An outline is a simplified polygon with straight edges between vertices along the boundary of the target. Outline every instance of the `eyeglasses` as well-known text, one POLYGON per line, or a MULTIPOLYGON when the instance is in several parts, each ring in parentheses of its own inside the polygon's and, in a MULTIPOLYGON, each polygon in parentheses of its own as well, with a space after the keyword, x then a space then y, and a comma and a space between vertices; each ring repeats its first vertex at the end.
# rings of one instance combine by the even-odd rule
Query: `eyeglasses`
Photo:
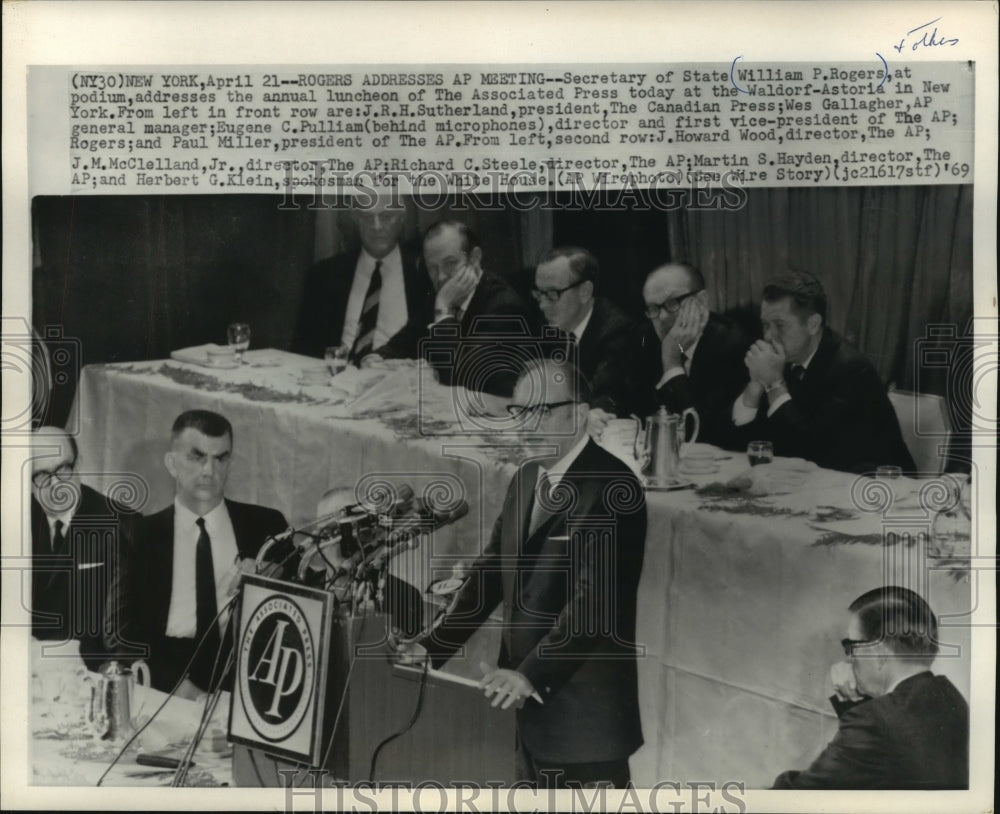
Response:
POLYGON ((551 411, 559 407, 576 404, 577 402, 573 400, 566 400, 552 403, 542 403, 531 405, 526 405, 508 404, 506 408, 511 417, 518 418, 527 418, 536 413, 543 418, 549 415, 551 411))
POLYGON ((700 292, 698 291, 692 291, 679 296, 670 298, 659 304, 646 305, 645 314, 647 318, 654 319, 658 317, 663 310, 668 314, 674 314, 679 311, 684 300, 700 292))
POLYGON ((533 287, 531 292, 533 297, 536 301, 540 302, 544 299, 551 303, 557 302, 565 292, 573 288, 580 286, 586 280, 580 280, 570 285, 560 289, 551 289, 543 290, 533 287))
POLYGON ((841 639, 841 644, 845 654, 848 657, 854 657, 854 648, 864 645, 871 645, 877 643, 872 640, 856 640, 848 638, 841 639))
POLYGON ((39 488, 43 488, 48 485, 53 478, 57 478, 61 481, 66 480, 72 474, 75 462, 67 462, 60 465, 54 470, 41 470, 32 474, 32 483, 39 488))

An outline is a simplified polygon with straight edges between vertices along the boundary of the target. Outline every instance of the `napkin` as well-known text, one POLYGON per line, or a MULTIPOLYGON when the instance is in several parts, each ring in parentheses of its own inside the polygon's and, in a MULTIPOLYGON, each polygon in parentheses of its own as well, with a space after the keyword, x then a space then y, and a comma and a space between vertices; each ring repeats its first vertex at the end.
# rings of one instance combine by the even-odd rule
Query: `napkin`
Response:
POLYGON ((759 496, 787 494, 800 491, 807 482, 808 477, 819 470, 818 464, 799 458, 776 458, 770 463, 752 467, 727 481, 727 487, 759 496))
POLYGON ((233 368, 238 366, 235 360, 222 364, 211 364, 208 357, 208 350, 223 350, 226 346, 222 346, 215 343, 208 343, 206 344, 171 351, 170 358, 178 361, 201 366, 219 369, 233 368))

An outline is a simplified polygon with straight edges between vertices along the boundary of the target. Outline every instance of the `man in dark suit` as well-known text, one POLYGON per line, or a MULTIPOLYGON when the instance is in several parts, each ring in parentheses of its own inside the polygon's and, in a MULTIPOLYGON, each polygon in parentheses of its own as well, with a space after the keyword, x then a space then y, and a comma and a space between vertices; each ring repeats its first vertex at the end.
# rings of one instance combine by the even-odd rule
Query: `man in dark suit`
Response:
POLYGON ((846 638, 842 641, 847 661, 833 666, 831 674, 836 693, 830 698, 840 719, 838 734, 806 771, 786 771, 775 780, 775 789, 968 789, 969 749, 969 710, 967 702, 946 677, 933 675, 929 670, 938 651, 937 619, 923 598, 909 589, 890 585, 865 593, 851 604, 846 638))
POLYGON ((748 351, 744 360, 751 379, 733 406, 732 416, 744 439, 772 440, 776 455, 806 458, 824 467, 858 473, 871 472, 881 465, 897 465, 905 472, 914 472, 915 464, 905 445, 895 413, 876 370, 870 362, 826 326, 826 298, 821 283, 807 272, 791 271, 772 279, 764 288, 761 316, 764 334, 748 351))
POLYGON ((592 397, 590 408, 591 423, 601 418, 604 422, 623 412, 630 398, 629 371, 634 360, 632 342, 634 326, 632 320, 614 304, 602 297, 594 296, 599 270, 597 259, 587 250, 579 247, 562 247, 551 250, 540 262, 536 268, 532 293, 547 324, 564 333, 576 346, 575 361, 589 384, 592 397))
POLYGON ((196 409, 181 414, 173 424, 171 445, 163 460, 175 483, 174 504, 140 521, 126 572, 128 602, 126 635, 129 643, 146 645, 153 686, 168 692, 183 678, 178 694, 189 698, 218 686, 233 641, 227 606, 241 575, 267 538, 288 528, 284 518, 275 510, 224 499, 233 443, 232 426, 222 415, 196 409), (185 673, 192 656, 195 661, 185 673))
POLYGON ((661 404, 674 414, 693 407, 700 419, 699 441, 730 449, 739 448, 742 439, 734 432, 730 406, 744 388, 748 377, 743 361, 749 338, 735 322, 710 312, 704 278, 698 269, 688 264, 672 263, 655 268, 647 277, 643 289, 648 324, 640 330, 637 379, 640 383, 635 408, 644 414, 653 413, 661 404))
POLYGON ((420 354, 437 372, 441 383, 509 397, 517 377, 517 370, 523 362, 525 347, 534 347, 532 319, 522 299, 504 280, 481 269, 482 251, 475 234, 463 222, 446 220, 434 224, 424 233, 423 259, 435 291, 429 302, 434 321, 430 325, 423 318, 411 319, 409 325, 374 353, 381 358, 415 358, 420 354))
POLYGON ((57 427, 40 427, 33 435, 31 521, 32 543, 32 635, 39 640, 59 641, 78 640, 80 656, 89 669, 96 670, 114 654, 105 644, 108 596, 117 577, 120 553, 126 547, 135 513, 76 480, 77 447, 72 437, 57 427))
POLYGON ((645 546, 646 508, 642 489, 629 467, 587 438, 587 386, 572 365, 548 360, 530 363, 516 386, 510 411, 523 419, 525 440, 538 445, 538 453, 515 475, 487 546, 440 624, 420 643, 400 646, 405 657, 419 659, 425 649, 437 665, 456 651, 501 602, 504 610, 498 669, 487 674, 480 684, 493 706, 525 703, 517 712, 517 758, 519 779, 532 783, 561 785, 607 783, 622 788, 629 780, 628 757, 641 745, 635 645, 636 595, 645 546))
POLYGON ((418 262, 417 251, 398 242, 406 220, 406 210, 403 204, 379 197, 369 206, 364 207, 355 200, 351 210, 351 217, 357 228, 361 246, 359 250, 324 259, 309 269, 304 287, 292 348, 296 353, 323 357, 325 348, 342 344, 349 348, 349 361, 356 364, 375 347, 381 346, 403 328, 411 318, 426 323, 432 318, 425 305, 431 292, 430 282, 418 262))

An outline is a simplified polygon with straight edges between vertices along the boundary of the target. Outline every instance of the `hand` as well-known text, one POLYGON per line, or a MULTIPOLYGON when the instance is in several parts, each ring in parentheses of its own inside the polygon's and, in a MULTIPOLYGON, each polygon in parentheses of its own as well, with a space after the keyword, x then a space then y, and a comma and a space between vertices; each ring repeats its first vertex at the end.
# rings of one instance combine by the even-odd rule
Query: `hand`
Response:
POLYGON ((466 264, 447 281, 437 293, 435 301, 435 313, 451 312, 458 306, 462 304, 475 288, 479 280, 480 272, 478 265, 466 264))
POLYGON ((831 666, 830 677, 835 693, 841 701, 858 701, 863 697, 857 686, 853 665, 845 661, 841 661, 831 666))
POLYGON ((600 408, 590 408, 588 415, 588 433, 595 441, 599 442, 602 436, 603 432, 609 421, 615 418, 615 416, 600 408))
POLYGON ((670 368, 683 366, 683 358, 682 354, 687 352, 703 330, 708 320, 708 311, 700 301, 692 297, 683 302, 673 325, 670 330, 663 338, 661 344, 661 358, 664 373, 670 368))
POLYGON ((492 697, 491 706, 495 708, 499 706, 506 710, 516 703, 532 696, 541 704, 541 698, 526 677, 517 671, 505 669, 490 670, 488 665, 481 663, 480 668, 486 673, 480 683, 480 687, 484 690, 486 697, 492 697))
POLYGON ((428 659, 428 654, 426 648, 417 642, 411 641, 401 641, 390 635, 389 642, 394 651, 393 660, 400 664, 422 666, 428 659))
POLYGON ((771 386, 782 378, 784 367, 786 360, 784 349, 779 345, 775 345, 764 340, 757 340, 749 349, 745 357, 745 363, 749 371, 751 380, 756 382, 766 388, 771 386))

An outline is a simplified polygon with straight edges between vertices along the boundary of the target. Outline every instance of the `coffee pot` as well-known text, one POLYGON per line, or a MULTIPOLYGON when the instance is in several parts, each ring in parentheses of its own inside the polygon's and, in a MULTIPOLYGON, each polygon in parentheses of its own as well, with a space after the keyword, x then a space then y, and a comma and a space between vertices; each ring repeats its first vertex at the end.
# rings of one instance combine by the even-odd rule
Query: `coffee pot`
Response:
POLYGON ((122 740, 129 737, 137 727, 136 718, 144 706, 150 686, 150 670, 144 661, 136 661, 128 668, 113 660, 106 665, 98 676, 88 675, 84 679, 90 686, 91 690, 86 722, 101 739, 115 741, 122 740))
POLYGON ((641 463, 647 486, 656 487, 663 487, 677 484, 681 457, 687 444, 693 443, 697 438, 700 425, 699 416, 693 408, 687 408, 680 414, 672 414, 662 405, 656 413, 647 417, 644 432, 637 426, 634 455, 641 463), (693 420, 691 436, 682 442, 682 435, 686 435, 687 418, 690 414, 693 420))

